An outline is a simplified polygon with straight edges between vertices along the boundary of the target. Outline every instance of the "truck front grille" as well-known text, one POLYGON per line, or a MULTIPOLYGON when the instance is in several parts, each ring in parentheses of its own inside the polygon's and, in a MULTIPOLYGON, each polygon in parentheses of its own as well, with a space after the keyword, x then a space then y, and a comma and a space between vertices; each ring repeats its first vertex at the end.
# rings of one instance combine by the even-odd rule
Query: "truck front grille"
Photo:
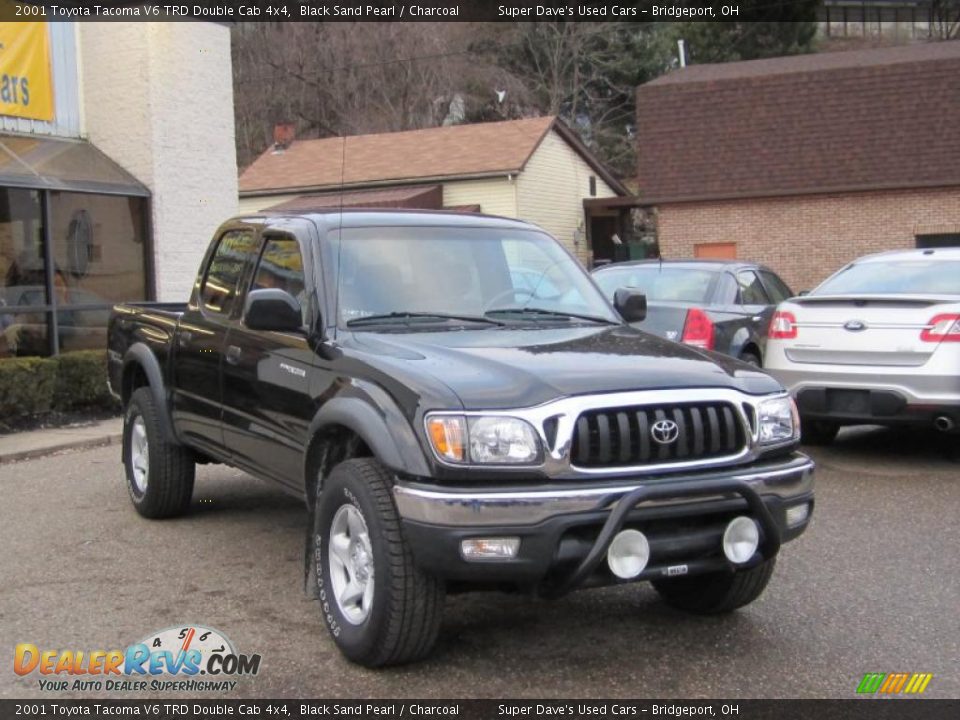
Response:
MULTIPOLYGON (((732 404, 725 402, 710 402, 651 406, 612 408, 582 412, 577 420, 572 441, 572 464, 579 467, 592 468, 650 465, 679 462, 686 462, 737 455, 747 446, 747 439, 744 425, 732 404), (660 421, 672 421, 676 426, 676 438, 669 442, 656 442, 653 431, 654 425, 660 421)), ((673 426, 668 422, 665 428, 671 435, 673 426)))

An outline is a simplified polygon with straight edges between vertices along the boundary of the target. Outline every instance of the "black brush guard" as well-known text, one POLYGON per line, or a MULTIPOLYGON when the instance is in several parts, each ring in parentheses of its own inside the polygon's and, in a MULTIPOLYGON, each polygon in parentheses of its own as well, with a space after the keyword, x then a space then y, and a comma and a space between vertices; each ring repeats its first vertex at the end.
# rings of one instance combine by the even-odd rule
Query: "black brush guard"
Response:
POLYGON ((637 506, 647 501, 667 499, 687 499, 699 496, 713 496, 723 494, 737 494, 746 501, 750 514, 759 524, 762 531, 758 551, 768 560, 776 556, 781 546, 781 536, 779 527, 757 491, 742 480, 728 479, 659 484, 640 487, 621 498, 613 508, 588 554, 571 573, 544 594, 555 599, 575 589, 591 576, 605 557, 613 539, 621 529, 629 513, 637 506))

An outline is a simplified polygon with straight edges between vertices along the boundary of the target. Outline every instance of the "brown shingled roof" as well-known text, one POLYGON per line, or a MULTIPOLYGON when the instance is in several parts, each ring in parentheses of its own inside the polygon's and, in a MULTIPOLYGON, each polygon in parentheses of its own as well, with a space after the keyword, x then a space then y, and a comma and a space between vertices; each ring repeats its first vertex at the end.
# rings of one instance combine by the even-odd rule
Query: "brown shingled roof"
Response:
POLYGON ((690 66, 640 87, 637 93, 638 137, 638 178, 641 199, 653 203, 690 200, 787 195, 821 192, 960 185, 960 41, 892 48, 801 56, 723 64, 690 66))
POLYGON ((347 136, 345 148, 342 137, 295 141, 284 151, 267 150, 239 175, 239 189, 241 195, 332 189, 344 186, 367 186, 390 183, 487 176, 520 172, 546 134, 553 128, 613 187, 621 189, 622 185, 594 158, 570 129, 553 116, 506 121, 460 125, 382 134, 347 136))

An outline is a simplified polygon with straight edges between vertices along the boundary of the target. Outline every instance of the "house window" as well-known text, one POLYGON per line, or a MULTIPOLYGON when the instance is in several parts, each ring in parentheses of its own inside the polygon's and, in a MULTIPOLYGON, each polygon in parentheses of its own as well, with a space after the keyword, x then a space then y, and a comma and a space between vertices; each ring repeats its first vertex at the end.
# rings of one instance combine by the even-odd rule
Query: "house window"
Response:
POLYGON ((697 243, 694 247, 694 257, 706 259, 736 259, 737 255, 735 242, 730 242, 726 243, 697 243))
POLYGON ((923 234, 915 236, 916 248, 931 248, 960 247, 960 233, 943 233, 939 234, 923 234))

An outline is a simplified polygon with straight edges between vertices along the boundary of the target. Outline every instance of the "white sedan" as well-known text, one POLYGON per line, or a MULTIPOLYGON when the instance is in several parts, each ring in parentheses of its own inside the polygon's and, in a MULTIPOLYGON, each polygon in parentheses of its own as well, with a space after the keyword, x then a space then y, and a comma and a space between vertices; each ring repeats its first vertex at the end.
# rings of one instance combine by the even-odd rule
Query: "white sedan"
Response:
POLYGON ((956 432, 960 426, 960 247, 889 252, 860 258, 831 276, 808 295, 792 298, 779 305, 771 321, 765 352, 765 368, 787 387, 796 399, 802 419, 803 440, 812 445, 832 442, 840 426, 861 424, 930 426, 942 432, 956 432))

